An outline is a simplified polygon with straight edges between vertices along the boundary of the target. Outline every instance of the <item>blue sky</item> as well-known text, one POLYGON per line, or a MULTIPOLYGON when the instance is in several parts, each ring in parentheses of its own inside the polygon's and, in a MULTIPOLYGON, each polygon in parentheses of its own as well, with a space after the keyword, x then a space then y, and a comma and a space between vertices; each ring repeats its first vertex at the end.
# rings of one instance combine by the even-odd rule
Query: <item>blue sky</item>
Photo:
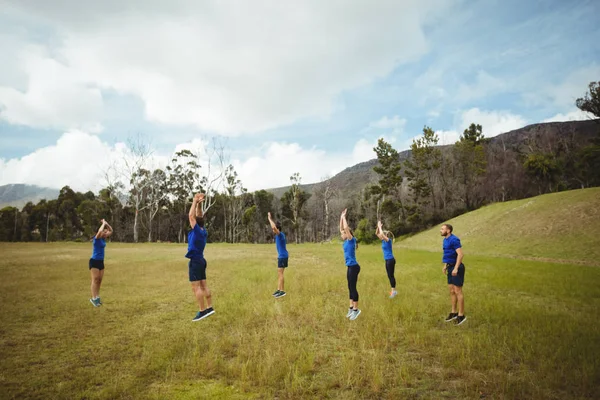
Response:
POLYGON ((0 49, 8 61, 0 66, 0 183, 26 183, 57 187, 68 184, 80 190, 100 188, 102 172, 118 157, 125 157, 122 142, 141 132, 153 146, 156 164, 164 164, 176 148, 200 149, 214 136, 227 144, 229 161, 235 166, 244 183, 250 190, 285 185, 292 173, 298 171, 308 183, 374 157, 372 149, 378 137, 384 137, 402 151, 426 124, 438 131, 443 143, 452 143, 471 121, 482 124, 487 137, 532 123, 588 118, 574 107, 574 98, 583 95, 590 81, 600 80, 600 29, 595 16, 600 15, 599 1, 406 1, 306 2, 286 3, 267 1, 248 2, 136 1, 112 1, 85 5, 73 0, 65 0, 52 4, 29 0, 17 3, 0 0, 5 13, 0 17, 0 49))

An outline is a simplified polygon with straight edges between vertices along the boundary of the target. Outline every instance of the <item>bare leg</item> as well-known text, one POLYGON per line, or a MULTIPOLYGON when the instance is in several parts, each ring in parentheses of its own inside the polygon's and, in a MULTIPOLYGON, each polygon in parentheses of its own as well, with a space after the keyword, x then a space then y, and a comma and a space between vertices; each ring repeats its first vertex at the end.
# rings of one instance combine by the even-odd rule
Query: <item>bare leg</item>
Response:
POLYGON ((278 268, 278 290, 283 291, 284 291, 284 268, 278 268))
POLYGON ((455 286, 453 285, 449 285, 450 295, 451 299, 452 311, 450 312, 455 313, 457 312, 457 296, 455 290, 455 286))
POLYGON ((352 306, 354 310, 358 309, 358 301, 352 301, 351 304, 352 302, 352 306))
POLYGON ((207 286, 206 280, 201 280, 200 283, 200 288, 201 288, 203 292, 203 296, 206 300, 207 305, 207 309, 212 307, 212 295, 210 290, 207 286))
POLYGON ((458 304, 458 315, 460 316, 464 316, 464 297, 462 289, 462 287, 455 286, 455 291, 458 304))
POLYGON ((191 282, 192 286, 192 290, 197 301, 199 306, 199 310, 203 312, 206 307, 205 306, 204 292, 200 285, 200 281, 193 281, 195 282, 191 282))
POLYGON ((96 268, 92 268, 90 269, 91 279, 91 294, 93 299, 97 298, 99 295, 100 286, 102 281, 103 273, 104 271, 96 268))

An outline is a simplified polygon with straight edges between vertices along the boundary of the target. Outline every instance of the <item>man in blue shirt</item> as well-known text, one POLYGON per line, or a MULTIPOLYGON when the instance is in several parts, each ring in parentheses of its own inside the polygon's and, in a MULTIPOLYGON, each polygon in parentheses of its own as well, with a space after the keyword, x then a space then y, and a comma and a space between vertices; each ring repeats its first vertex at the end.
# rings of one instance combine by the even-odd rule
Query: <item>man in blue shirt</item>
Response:
POLYGON ((272 229, 275 236, 275 242, 278 254, 278 288, 273 294, 274 298, 279 298, 284 296, 287 294, 284 290, 284 272, 288 265, 288 259, 289 255, 286 248, 286 238, 285 234, 281 230, 281 224, 279 221, 275 222, 273 220, 270 211, 268 214, 268 219, 272 229))
POLYGON ((196 194, 193 199, 192 205, 189 212, 189 221, 192 228, 188 234, 188 250, 185 257, 189 259, 189 279, 192 285, 192 289, 199 306, 199 311, 193 319, 194 322, 199 321, 215 313, 212 304, 211 292, 206 283, 206 273, 207 263, 204 257, 204 251, 206 244, 207 236, 207 232, 204 226, 204 216, 202 210, 202 203, 205 198, 205 194, 196 194))
POLYGON ((443 264, 444 262, 443 272, 447 277, 451 299, 452 311, 444 321, 449 322, 455 320, 458 326, 467 320, 464 314, 464 298, 462 288, 464 283, 465 267, 462 262, 463 258, 463 254, 460 239, 453 234, 453 227, 449 224, 443 224, 439 233, 444 237, 443 244, 443 264))

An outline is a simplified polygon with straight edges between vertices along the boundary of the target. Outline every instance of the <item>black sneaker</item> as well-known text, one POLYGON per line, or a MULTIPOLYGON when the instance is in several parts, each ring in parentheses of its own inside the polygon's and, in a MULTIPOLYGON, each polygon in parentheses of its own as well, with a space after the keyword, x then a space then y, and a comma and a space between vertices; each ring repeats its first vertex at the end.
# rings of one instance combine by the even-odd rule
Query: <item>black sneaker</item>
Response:
POLYGON ((458 315, 458 313, 450 313, 446 319, 445 318, 445 322, 450 322, 456 319, 457 319, 458 315))
POLYGON ((198 311, 196 315, 193 319, 192 322, 196 322, 199 321, 204 318, 206 311, 206 310, 202 311, 198 311))
POLYGON ((214 307, 209 307, 211 308, 207 308, 204 312, 205 312, 204 317, 207 317, 215 313, 214 309, 212 308, 214 307))
POLYGON ((273 297, 278 298, 280 298, 286 295, 286 292, 284 291, 278 291, 280 292, 273 297))
POLYGON ((272 296, 277 297, 277 295, 281 292, 280 290, 276 290, 272 295, 272 296))
POLYGON ((463 323, 467 320, 466 316, 457 316, 456 323, 457 326, 462 324, 463 323))

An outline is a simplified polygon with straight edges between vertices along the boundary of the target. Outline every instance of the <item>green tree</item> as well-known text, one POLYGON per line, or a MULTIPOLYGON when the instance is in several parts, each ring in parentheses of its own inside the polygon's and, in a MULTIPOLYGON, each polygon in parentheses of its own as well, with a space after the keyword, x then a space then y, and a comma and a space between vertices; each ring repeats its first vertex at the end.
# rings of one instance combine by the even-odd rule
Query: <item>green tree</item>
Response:
POLYGON ((460 194, 467 210, 472 210, 476 208, 481 204, 481 200, 477 195, 474 190, 478 184, 481 177, 485 174, 487 163, 485 152, 483 145, 484 141, 484 137, 481 125, 472 123, 463 133, 453 148, 456 163, 460 194))
POLYGON ((533 153, 528 155, 524 163, 525 170, 537 182, 539 194, 545 193, 543 188, 547 185, 549 193, 553 191, 553 185, 556 185, 557 178, 561 171, 560 165, 554 154, 548 153, 533 153))
POLYGON ((283 208, 283 215, 291 222, 295 237, 296 244, 300 243, 301 239, 300 235, 303 213, 304 207, 310 196, 307 192, 301 189, 301 177, 299 173, 295 173, 290 177, 291 187, 284 195, 281 200, 283 208))
POLYGON ((412 192, 413 198, 413 205, 412 212, 408 219, 413 223, 421 223, 425 221, 424 208, 431 200, 433 205, 433 209, 437 211, 437 203, 434 188, 434 180, 441 166, 441 152, 436 146, 439 140, 437 134, 429 127, 425 126, 423 129, 423 136, 413 139, 411 147, 411 157, 404 162, 405 168, 405 174, 409 181, 409 186, 412 192))
POLYGON ((387 203, 389 209, 397 211, 389 215, 394 215, 401 220, 405 221, 405 208, 402 201, 401 193, 401 189, 403 178, 401 174, 402 164, 399 157, 399 153, 388 143, 384 139, 380 138, 377 145, 374 149, 378 160, 378 165, 372 169, 379 175, 379 179, 378 183, 370 188, 371 193, 375 195, 378 202, 387 203))
POLYGON ((581 110, 593 114, 596 118, 600 118, 600 81, 595 82, 590 82, 588 87, 588 91, 583 97, 576 100, 576 106, 581 110))

